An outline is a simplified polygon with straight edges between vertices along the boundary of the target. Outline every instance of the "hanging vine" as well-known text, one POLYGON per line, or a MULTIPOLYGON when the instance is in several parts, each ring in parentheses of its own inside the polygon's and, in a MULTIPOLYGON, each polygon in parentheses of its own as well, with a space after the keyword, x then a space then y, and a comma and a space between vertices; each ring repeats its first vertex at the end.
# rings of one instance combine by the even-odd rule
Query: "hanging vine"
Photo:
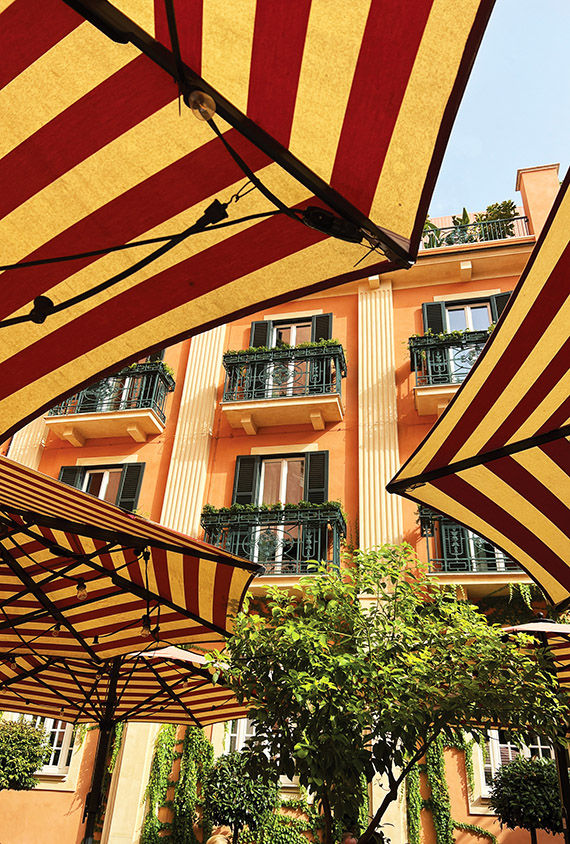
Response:
MULTIPOLYGON (((408 829, 409 844, 420 844, 421 836, 421 809, 431 810, 436 836, 436 844, 454 844, 454 836, 452 832, 456 829, 469 832, 476 836, 489 839, 492 844, 497 844, 497 839, 492 833, 478 825, 456 821, 452 818, 450 800, 445 771, 444 740, 440 737, 427 751, 424 765, 414 766, 406 778, 408 829), (420 775, 423 771, 426 775, 431 794, 430 798, 423 800, 420 793, 420 775)), ((468 787, 471 793, 474 786, 474 777, 472 755, 473 742, 465 739, 461 742, 453 743, 454 747, 464 752, 468 787)))
POLYGON ((201 729, 193 726, 186 728, 183 739, 177 739, 177 727, 173 725, 163 725, 158 732, 145 798, 148 804, 139 844, 161 844, 165 842, 172 844, 198 844, 194 829, 197 822, 197 810, 202 808, 202 817, 199 823, 203 831, 202 837, 205 841, 211 833, 211 823, 199 797, 199 785, 213 762, 213 748, 201 729), (172 821, 160 821, 158 815, 161 808, 171 809, 172 821), (180 759, 180 771, 177 779, 172 778, 172 767, 176 759, 180 759), (170 787, 174 787, 174 797, 169 799, 168 792, 170 787))

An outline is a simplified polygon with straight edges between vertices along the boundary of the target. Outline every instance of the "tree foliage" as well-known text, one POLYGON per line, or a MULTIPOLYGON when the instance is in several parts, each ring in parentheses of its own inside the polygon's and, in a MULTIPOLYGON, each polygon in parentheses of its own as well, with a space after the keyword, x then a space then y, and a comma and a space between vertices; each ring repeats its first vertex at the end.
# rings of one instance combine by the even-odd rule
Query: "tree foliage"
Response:
POLYGON ((554 761, 549 759, 527 758, 520 756, 513 761, 500 767, 492 783, 490 801, 490 805, 502 825, 512 828, 519 827, 532 831, 542 829, 552 833, 557 833, 563 831, 561 807, 558 785, 558 778, 554 761))
POLYGON ((203 781, 204 803, 205 810, 214 824, 227 824, 232 828, 234 842, 238 841, 239 832, 245 824, 254 834, 261 819, 267 812, 276 808, 278 804, 278 794, 277 777, 275 773, 267 778, 251 777, 246 770, 246 760, 241 752, 233 752, 218 758, 207 773, 203 781))
POLYGON ((375 553, 356 552, 351 569, 325 571, 303 578, 293 593, 273 586, 264 601, 252 604, 237 616, 234 633, 224 653, 212 656, 225 683, 231 685, 240 701, 248 701, 257 732, 248 742, 248 769, 269 777, 276 772, 297 777, 321 804, 325 823, 324 844, 332 841, 334 819, 349 828, 356 828, 362 774, 369 782, 376 773, 387 777, 388 793, 360 841, 369 841, 407 773, 440 735, 453 744, 461 738, 465 726, 478 738, 484 734, 486 725, 501 723, 524 736, 533 731, 554 737, 565 706, 539 654, 520 645, 530 641, 527 636, 504 642, 499 628, 490 624, 477 608, 427 577, 408 546, 385 546, 375 553))
POLYGON ((34 788, 36 781, 34 774, 44 763, 49 751, 47 735, 43 727, 37 727, 28 721, 12 721, 0 720, 0 789, 26 790, 34 788))

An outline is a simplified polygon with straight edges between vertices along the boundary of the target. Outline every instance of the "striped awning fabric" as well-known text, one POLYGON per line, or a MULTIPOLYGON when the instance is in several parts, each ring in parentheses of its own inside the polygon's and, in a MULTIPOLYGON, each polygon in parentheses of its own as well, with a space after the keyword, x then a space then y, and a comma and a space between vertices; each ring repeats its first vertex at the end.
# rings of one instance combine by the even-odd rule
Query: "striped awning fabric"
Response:
POLYGON ((264 306, 412 262, 415 258, 432 191, 451 127, 494 0, 463 0, 459 15, 456 0, 294 0, 277 4, 258 0, 74 0, 4 0, 0 5, 0 232, 2 277, 0 303, 0 440, 65 396, 149 352, 264 306), (216 103, 215 121, 198 120, 186 104, 199 89, 216 103))
POLYGON ((0 654, 35 652, 49 657, 91 657, 96 661, 156 645, 184 644, 219 640, 231 627, 231 617, 239 609, 250 580, 262 567, 134 515, 4 458, 0 458, 0 654))
POLYGON ((100 664, 88 659, 55 657, 19 656, 9 661, 0 661, 0 710, 43 716, 76 723, 111 721, 142 721, 179 724, 192 723, 201 726, 247 716, 247 710, 238 703, 230 689, 214 683, 200 656, 177 648, 166 648, 160 651, 128 655, 100 664))
POLYGON ((551 214, 505 311, 478 361, 436 425, 387 488, 435 509, 482 535, 519 563, 557 606, 570 599, 570 371, 570 205, 570 172, 564 181, 551 214))

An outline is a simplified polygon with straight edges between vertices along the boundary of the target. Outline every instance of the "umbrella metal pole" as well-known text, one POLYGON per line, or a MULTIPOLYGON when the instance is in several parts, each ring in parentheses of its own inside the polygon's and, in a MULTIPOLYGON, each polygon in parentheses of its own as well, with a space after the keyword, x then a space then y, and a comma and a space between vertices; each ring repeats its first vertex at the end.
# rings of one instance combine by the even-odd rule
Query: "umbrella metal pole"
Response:
POLYGON ((109 748, 115 722, 113 717, 116 700, 117 683, 121 661, 121 657, 116 657, 112 661, 107 699, 105 703, 105 716, 99 723, 99 736, 90 790, 87 796, 84 815, 86 822, 83 844, 94 844, 94 838, 95 826, 101 802, 102 789, 109 748))

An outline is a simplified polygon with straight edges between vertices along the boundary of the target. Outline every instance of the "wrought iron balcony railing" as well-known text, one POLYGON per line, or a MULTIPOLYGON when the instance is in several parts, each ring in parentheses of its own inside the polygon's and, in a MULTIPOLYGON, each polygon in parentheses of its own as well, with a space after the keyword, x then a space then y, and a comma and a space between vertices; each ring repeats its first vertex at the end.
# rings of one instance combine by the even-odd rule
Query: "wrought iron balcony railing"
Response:
POLYGON ((347 370, 343 347, 339 344, 299 348, 277 348, 255 352, 243 351, 226 353, 223 357, 223 363, 226 373, 223 396, 223 402, 231 402, 276 399, 291 397, 341 394, 341 381, 346 375, 347 370))
POLYGON ((325 561, 336 566, 340 564, 340 539, 346 535, 346 524, 341 511, 337 506, 315 505, 306 504, 296 507, 287 506, 282 510, 258 508, 236 510, 227 507, 217 511, 203 510, 201 521, 205 534, 205 540, 234 554, 264 564, 267 575, 298 575, 307 574, 307 560, 325 561))
POLYGON ((479 356, 489 336, 488 331, 466 331, 461 333, 445 335, 427 335, 410 337, 408 342, 409 346, 412 371, 416 373, 416 386, 459 384, 464 380, 479 356))
POLYGON ((485 539, 445 516, 425 507, 419 507, 419 516, 421 534, 426 541, 429 571, 433 573, 459 573, 520 572, 520 568, 515 562, 485 539))
POLYGON ((529 236, 528 219, 524 216, 508 219, 474 222, 464 225, 445 227, 440 228, 436 226, 425 230, 420 241, 420 250, 424 250, 443 247, 529 236))
POLYGON ((144 409, 152 409, 164 423, 165 419, 165 406, 168 393, 174 390, 175 382, 161 361, 153 361, 135 365, 88 387, 68 398, 48 411, 48 416, 56 416, 74 414, 89 414, 144 409))

